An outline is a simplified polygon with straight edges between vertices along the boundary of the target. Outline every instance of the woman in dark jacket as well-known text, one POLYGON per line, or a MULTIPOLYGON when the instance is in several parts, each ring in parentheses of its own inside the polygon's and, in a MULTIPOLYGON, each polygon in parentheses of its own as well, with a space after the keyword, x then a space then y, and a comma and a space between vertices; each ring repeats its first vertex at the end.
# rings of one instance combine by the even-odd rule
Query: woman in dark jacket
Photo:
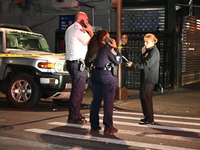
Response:
POLYGON ((159 75, 159 67, 160 55, 156 45, 157 41, 158 41, 154 34, 149 33, 144 36, 144 45, 145 45, 142 49, 141 62, 136 64, 134 64, 131 62, 127 63, 128 68, 129 67, 132 67, 138 69, 140 69, 140 98, 143 112, 144 116, 144 119, 141 119, 139 124, 143 125, 148 124, 154 124, 153 105, 152 99, 154 86, 158 83, 159 75))
POLYGON ((90 115, 91 131, 97 131, 102 129, 99 125, 99 113, 102 101, 103 99, 104 101, 104 112, 103 123, 105 127, 104 132, 110 134, 118 132, 118 131, 113 125, 113 105, 114 99, 118 85, 117 77, 113 74, 112 69, 114 69, 110 66, 115 66, 122 63, 122 59, 121 55, 116 47, 117 47, 116 42, 114 39, 110 39, 108 30, 98 30, 94 36, 92 38, 89 43, 88 47, 88 51, 86 57, 86 64, 89 68, 90 66, 91 74, 91 78, 93 97, 93 101, 91 102, 90 115))

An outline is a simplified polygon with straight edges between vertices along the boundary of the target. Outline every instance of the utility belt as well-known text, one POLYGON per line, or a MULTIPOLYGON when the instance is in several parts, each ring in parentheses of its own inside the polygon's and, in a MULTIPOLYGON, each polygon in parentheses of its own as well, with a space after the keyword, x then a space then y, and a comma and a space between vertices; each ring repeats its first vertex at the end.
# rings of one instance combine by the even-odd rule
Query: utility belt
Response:
POLYGON ((90 68, 91 71, 107 71, 105 70, 110 71, 111 71, 111 72, 113 76, 117 76, 117 72, 118 68, 116 64, 115 66, 113 63, 108 63, 104 66, 106 67, 97 67, 92 65, 90 68))
POLYGON ((78 63, 80 61, 78 60, 66 60, 67 62, 78 63))
POLYGON ((90 70, 93 71, 98 71, 109 70, 105 67, 97 67, 93 66, 93 68, 92 66, 90 70))
POLYGON ((66 60, 67 63, 79 63, 79 71, 81 71, 81 72, 85 70, 86 67, 85 64, 84 60, 80 58, 79 60, 66 60))

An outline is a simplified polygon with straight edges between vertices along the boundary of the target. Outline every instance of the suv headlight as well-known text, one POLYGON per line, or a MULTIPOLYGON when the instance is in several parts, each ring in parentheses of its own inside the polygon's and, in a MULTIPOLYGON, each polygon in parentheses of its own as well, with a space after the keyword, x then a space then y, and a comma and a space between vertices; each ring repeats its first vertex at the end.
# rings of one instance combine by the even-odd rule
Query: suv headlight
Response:
POLYGON ((62 72, 63 70, 63 64, 60 62, 53 63, 45 62, 39 62, 38 65, 39 68, 51 69, 55 69, 56 72, 62 72))
POLYGON ((56 64, 55 62, 55 71, 58 72, 62 72, 63 70, 63 64, 61 62, 57 62, 56 64))

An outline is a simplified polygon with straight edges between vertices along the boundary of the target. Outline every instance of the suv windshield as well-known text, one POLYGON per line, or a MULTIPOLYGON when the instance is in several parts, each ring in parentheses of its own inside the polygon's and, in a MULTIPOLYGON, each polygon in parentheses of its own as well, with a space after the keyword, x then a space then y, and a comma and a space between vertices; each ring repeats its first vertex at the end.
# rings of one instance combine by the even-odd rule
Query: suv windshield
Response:
POLYGON ((46 41, 42 35, 25 32, 8 31, 6 34, 6 40, 7 38, 6 47, 9 48, 13 48, 17 49, 32 50, 41 51, 50 52, 49 47, 46 41))

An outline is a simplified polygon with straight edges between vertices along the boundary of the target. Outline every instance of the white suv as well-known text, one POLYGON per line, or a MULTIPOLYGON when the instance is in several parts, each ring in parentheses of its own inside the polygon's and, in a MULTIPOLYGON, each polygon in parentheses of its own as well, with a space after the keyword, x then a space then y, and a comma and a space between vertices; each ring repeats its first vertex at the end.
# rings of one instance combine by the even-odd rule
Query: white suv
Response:
MULTIPOLYGON (((10 104, 17 108, 30 108, 34 107, 38 103, 41 98, 53 98, 55 102, 59 102, 60 98, 59 97, 63 98, 62 91, 66 89, 70 91, 71 87, 71 81, 69 74, 65 68, 65 54, 59 54, 51 53, 48 45, 44 37, 40 34, 34 33, 26 26, 16 25, 0 24, 0 91, 5 94, 7 99, 10 104)), ((65 99, 68 97, 64 97, 65 99)))

